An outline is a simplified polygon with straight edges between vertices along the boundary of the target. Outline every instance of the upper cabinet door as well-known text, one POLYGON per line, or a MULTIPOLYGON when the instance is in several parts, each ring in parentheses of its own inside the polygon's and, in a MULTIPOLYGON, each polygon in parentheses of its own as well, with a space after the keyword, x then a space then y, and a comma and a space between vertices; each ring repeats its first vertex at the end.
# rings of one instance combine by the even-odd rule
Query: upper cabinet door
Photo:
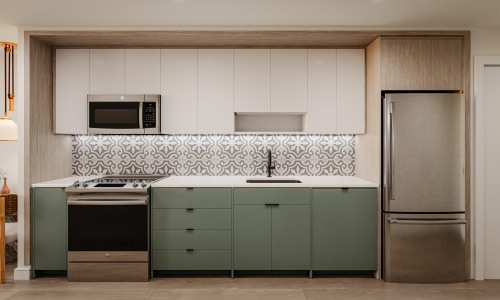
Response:
POLYGON ((125 93, 130 94, 160 94, 160 49, 125 49, 125 93))
POLYGON ((90 49, 90 94, 125 94, 125 49, 90 49))
POLYGON ((381 88, 384 90, 464 90, 462 73, 463 59, 463 45, 461 37, 418 38, 414 37, 383 37, 381 44, 381 88))
POLYGON ((197 109, 198 79, 197 77, 198 67, 197 49, 161 49, 161 131, 165 134, 196 134, 198 129, 197 124, 197 109))
POLYGON ((271 112, 292 112, 303 113, 307 112, 307 49, 271 49, 271 112))
POLYGON ((337 64, 337 49, 308 49, 308 111, 306 117, 306 132, 317 134, 329 134, 336 133, 337 127, 337 64))
POLYGON ((336 133, 341 134, 365 134, 365 49, 337 49, 337 128, 336 133))
POLYGON ((54 126, 55 133, 62 134, 87 134, 87 94, 89 94, 89 49, 56 49, 56 57, 55 108, 55 122, 54 126))
POLYGON ((198 133, 211 134, 226 134, 234 132, 233 88, 233 49, 198 49, 198 133))
POLYGON ((270 49, 234 49, 234 112, 271 112, 270 89, 270 85, 271 81, 270 74, 270 49))

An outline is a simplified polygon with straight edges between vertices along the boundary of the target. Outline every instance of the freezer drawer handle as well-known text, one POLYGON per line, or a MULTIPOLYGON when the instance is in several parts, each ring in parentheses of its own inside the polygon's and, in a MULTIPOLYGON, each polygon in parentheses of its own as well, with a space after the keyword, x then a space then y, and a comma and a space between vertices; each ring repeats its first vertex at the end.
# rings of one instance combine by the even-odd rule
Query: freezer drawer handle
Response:
POLYGON ((404 219, 392 218, 388 218, 388 222, 391 224, 413 225, 444 225, 463 224, 467 224, 467 221, 464 219, 404 219))

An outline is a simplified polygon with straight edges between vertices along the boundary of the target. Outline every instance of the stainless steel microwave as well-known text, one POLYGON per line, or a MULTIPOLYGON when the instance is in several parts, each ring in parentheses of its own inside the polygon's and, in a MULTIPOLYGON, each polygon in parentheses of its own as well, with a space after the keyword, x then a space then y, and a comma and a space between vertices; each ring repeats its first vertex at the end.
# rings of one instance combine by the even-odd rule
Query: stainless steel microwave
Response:
POLYGON ((88 125, 87 134, 159 134, 161 131, 160 121, 161 103, 161 99, 160 95, 88 95, 88 108, 87 106, 88 116, 87 120, 88 125))

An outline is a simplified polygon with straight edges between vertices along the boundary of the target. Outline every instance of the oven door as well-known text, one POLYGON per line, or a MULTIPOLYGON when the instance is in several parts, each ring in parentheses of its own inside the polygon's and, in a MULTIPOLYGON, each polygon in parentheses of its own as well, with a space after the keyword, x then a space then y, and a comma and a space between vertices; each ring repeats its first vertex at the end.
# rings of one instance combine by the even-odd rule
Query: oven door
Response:
POLYGON ((148 251, 149 237, 148 238, 149 226, 149 216, 148 201, 143 199, 109 200, 111 201, 103 200, 71 199, 68 200, 68 251, 148 251))
POLYGON ((112 95, 88 95, 88 134, 144 134, 143 121, 143 107, 144 95, 128 95, 124 96, 112 95))

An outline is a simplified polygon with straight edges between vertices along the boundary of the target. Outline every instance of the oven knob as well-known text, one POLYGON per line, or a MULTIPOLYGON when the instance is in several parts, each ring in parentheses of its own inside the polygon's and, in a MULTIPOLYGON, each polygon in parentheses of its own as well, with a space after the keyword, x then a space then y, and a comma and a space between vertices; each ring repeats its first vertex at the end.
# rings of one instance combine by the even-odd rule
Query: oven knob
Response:
POLYGON ((139 185, 136 180, 135 180, 132 185, 134 188, 138 187, 139 185))
POLYGON ((73 188, 74 187, 76 188, 80 186, 80 182, 79 181, 75 181, 73 184, 73 188))
POLYGON ((83 181, 82 186, 85 188, 89 186, 89 184, 85 182, 84 182, 83 181))
POLYGON ((143 188, 147 187, 147 185, 145 181, 143 180, 141 183, 141 187, 143 188))

